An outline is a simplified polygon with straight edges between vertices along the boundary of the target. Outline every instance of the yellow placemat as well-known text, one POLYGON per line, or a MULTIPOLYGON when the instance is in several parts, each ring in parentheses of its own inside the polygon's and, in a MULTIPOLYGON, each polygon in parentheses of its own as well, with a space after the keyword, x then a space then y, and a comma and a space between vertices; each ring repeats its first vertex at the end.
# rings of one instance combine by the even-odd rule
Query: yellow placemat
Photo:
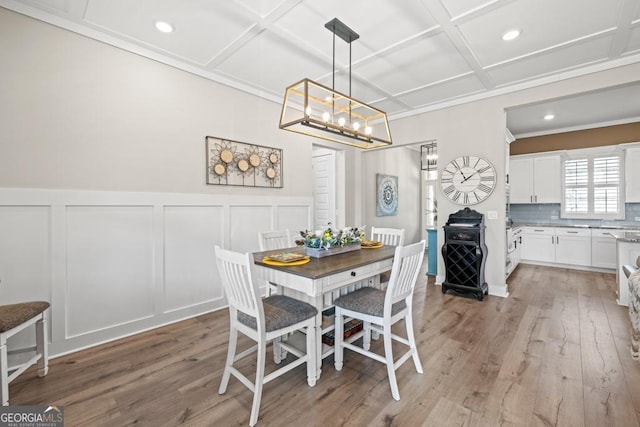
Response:
POLYGON ((287 262, 281 262, 272 260, 265 258, 261 261, 265 264, 276 266, 291 266, 302 265, 307 263, 310 261, 310 257, 306 257, 306 258, 297 261, 287 262))

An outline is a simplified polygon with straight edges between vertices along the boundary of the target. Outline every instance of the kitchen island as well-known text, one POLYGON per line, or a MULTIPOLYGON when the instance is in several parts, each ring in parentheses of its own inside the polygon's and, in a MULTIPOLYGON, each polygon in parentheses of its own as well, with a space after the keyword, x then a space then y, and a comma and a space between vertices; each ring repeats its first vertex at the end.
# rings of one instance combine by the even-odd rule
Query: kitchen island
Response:
POLYGON ((624 232, 612 231, 611 234, 616 240, 616 279, 618 287, 617 292, 617 301, 618 305, 629 306, 629 292, 628 281, 622 269, 624 265, 629 264, 634 265, 636 260, 640 254, 640 231, 626 231, 624 232))

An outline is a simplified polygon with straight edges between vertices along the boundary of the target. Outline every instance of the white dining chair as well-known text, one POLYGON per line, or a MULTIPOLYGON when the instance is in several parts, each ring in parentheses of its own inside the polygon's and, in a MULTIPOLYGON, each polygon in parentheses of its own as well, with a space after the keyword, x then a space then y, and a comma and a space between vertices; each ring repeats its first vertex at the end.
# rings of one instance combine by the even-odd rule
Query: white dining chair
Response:
POLYGON ((229 303, 230 327, 228 350, 224 371, 219 389, 219 394, 225 394, 230 376, 233 375, 254 393, 249 425, 253 426, 257 423, 263 385, 306 362, 308 384, 314 387, 316 380, 316 348, 315 325, 317 310, 310 304, 282 295, 275 295, 262 299, 253 277, 253 260, 251 254, 242 254, 226 250, 216 246, 215 250, 218 271, 229 303), (298 358, 266 375, 265 374, 266 346, 278 337, 299 330, 304 330, 306 334, 306 351, 302 351, 287 343, 278 343, 298 358), (252 382, 234 366, 235 362, 251 354, 257 350, 255 382, 252 382), (236 354, 238 331, 255 341, 255 346, 236 354))
POLYGON ((371 226, 371 240, 380 241, 385 245, 402 246, 404 245, 405 235, 405 229, 387 228, 380 228, 371 226))
POLYGON ((48 338, 46 313, 50 305, 47 301, 32 301, 0 306, 0 396, 3 406, 9 405, 9 384, 32 365, 37 364, 37 375, 42 378, 48 374, 48 338), (8 350, 7 345, 8 339, 35 324, 36 346, 25 349, 8 350), (13 353, 22 353, 26 351, 34 352, 31 358, 19 365, 10 367, 8 363, 8 356, 13 353))
MULTIPOLYGON (((295 245, 293 237, 291 233, 288 229, 282 230, 264 232, 259 232, 258 235, 259 245, 260 251, 264 251, 271 250, 288 248, 295 245)), ((277 291, 277 284, 272 282, 268 282, 268 295, 274 295, 277 291)))
POLYGON ((258 235, 260 251, 288 248, 294 246, 295 246, 294 238, 289 230, 285 229, 286 230, 281 230, 265 232, 259 232, 258 235))
POLYGON ((364 326, 363 347, 344 341, 341 333, 336 333, 334 360, 336 370, 340 371, 343 366, 344 349, 346 348, 386 364, 392 395, 395 400, 400 400, 395 370, 412 357, 417 373, 423 373, 414 335, 412 315, 412 297, 424 256, 425 248, 425 240, 406 246, 396 246, 389 284, 386 291, 370 287, 365 287, 335 299, 335 327, 337 332, 343 330, 345 317, 363 320, 364 326), (370 350, 370 334, 373 329, 383 335, 384 347, 384 357, 370 350), (408 350, 395 362, 392 350, 392 339, 408 346, 408 350), (405 320, 407 338, 393 334, 391 330, 392 325, 403 319, 405 320))
MULTIPOLYGON (((371 240, 382 242, 384 245, 403 246, 405 238, 405 229, 385 228, 378 228, 371 226, 371 240)), ((390 271, 387 271, 380 274, 380 280, 381 288, 384 289, 388 283, 390 276, 390 271)))

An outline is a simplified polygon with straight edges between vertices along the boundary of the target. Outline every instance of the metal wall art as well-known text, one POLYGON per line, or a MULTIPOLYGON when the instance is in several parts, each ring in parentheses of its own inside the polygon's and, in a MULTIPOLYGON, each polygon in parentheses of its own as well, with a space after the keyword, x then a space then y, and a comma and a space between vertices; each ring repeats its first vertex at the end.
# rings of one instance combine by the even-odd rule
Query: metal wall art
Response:
POLYGON ((282 188, 282 150, 274 148, 239 142, 215 137, 207 136, 206 141, 207 163, 207 184, 216 185, 230 185, 258 187, 282 188))

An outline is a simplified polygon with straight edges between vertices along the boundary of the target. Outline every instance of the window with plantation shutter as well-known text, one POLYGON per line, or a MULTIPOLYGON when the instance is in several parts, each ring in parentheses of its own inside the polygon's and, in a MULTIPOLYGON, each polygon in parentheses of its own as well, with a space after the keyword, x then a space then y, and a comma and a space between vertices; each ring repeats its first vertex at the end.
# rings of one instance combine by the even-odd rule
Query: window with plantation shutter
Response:
POLYGON ((585 155, 579 156, 573 155, 563 161, 563 189, 562 212, 564 218, 624 219, 623 182, 622 178, 623 174, 622 166, 623 160, 622 154, 600 153, 587 153, 581 152, 585 155))
POLYGON ((587 158, 586 159, 570 160, 565 161, 564 175, 565 183, 565 212, 588 214, 588 189, 589 185, 588 162, 587 158))
POLYGON ((599 214, 614 214, 618 212, 620 188, 620 157, 615 156, 611 157, 595 158, 593 164, 594 170, 593 174, 594 196, 594 213, 599 214))

